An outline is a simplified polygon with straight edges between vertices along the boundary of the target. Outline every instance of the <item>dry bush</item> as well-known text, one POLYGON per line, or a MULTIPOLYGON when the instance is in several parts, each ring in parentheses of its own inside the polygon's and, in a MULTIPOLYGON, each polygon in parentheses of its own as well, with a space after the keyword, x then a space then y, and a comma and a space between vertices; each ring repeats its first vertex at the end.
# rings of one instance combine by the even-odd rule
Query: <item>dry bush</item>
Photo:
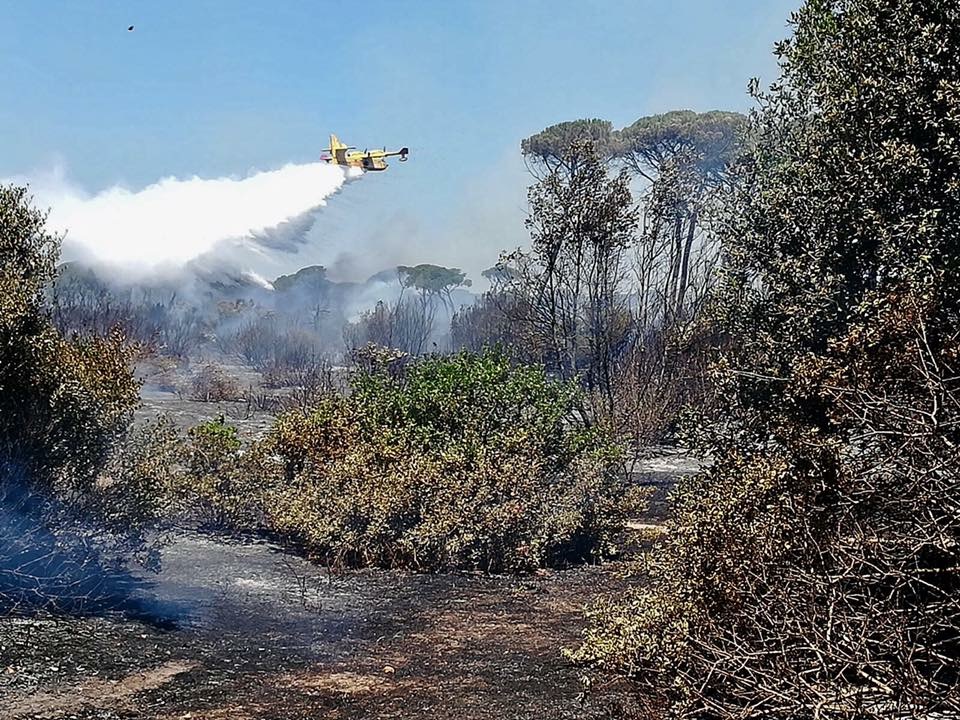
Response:
POLYGON ((280 409, 281 405, 281 397, 276 393, 249 385, 244 393, 246 416, 247 418, 255 411, 274 413, 280 409))
POLYGON ((244 453, 236 427, 225 423, 223 417, 191 428, 181 451, 182 469, 177 475, 171 490, 171 501, 176 508, 175 513, 182 520, 198 524, 204 529, 221 532, 252 531, 265 529, 265 501, 262 482, 255 454, 244 453))
POLYGON ((213 363, 209 363, 201 367, 191 380, 191 389, 190 396, 192 400, 203 402, 217 402, 234 401, 241 397, 240 384, 236 379, 227 374, 223 368, 213 363))
POLYGON ((236 331, 229 346, 235 350, 244 361, 257 370, 261 371, 278 368, 297 368, 307 366, 316 356, 321 343, 317 335, 301 328, 285 326, 276 315, 269 315, 249 321, 236 331))
POLYGON ((305 366, 286 373, 288 392, 279 397, 279 406, 284 410, 302 409, 307 411, 324 399, 347 390, 347 378, 344 369, 337 370, 326 357, 316 359, 305 366))
POLYGON ((268 366, 273 356, 273 347, 278 339, 278 332, 276 326, 276 318, 258 318, 244 324, 234 335, 230 346, 252 367, 259 368, 268 366))
POLYGON ((519 571, 599 557, 612 551, 624 516, 625 481, 618 452, 602 436, 577 423, 577 388, 547 380, 542 370, 512 366, 500 355, 462 355, 416 361, 397 373, 381 368, 357 373, 349 397, 331 397, 308 412, 293 412, 282 416, 264 442, 261 457, 275 459, 269 495, 270 526, 336 562, 357 565, 403 566, 421 570, 452 568, 519 571))
POLYGON ((648 568, 647 585, 593 608, 593 627, 577 657, 635 679, 642 698, 664 698, 681 717, 868 718, 952 716, 960 711, 960 468, 955 429, 960 422, 960 344, 956 337, 939 354, 931 352, 920 314, 903 310, 920 304, 904 296, 883 303, 888 327, 857 328, 835 348, 834 358, 805 363, 787 391, 805 393, 814 386, 830 404, 829 423, 851 437, 846 445, 830 434, 799 430, 794 438, 777 437, 752 448, 719 448, 715 465, 704 475, 681 483, 668 527, 648 568), (898 379, 885 381, 882 394, 874 383, 898 367, 898 379), (884 348, 874 358, 860 348, 884 348))
POLYGON ((160 417, 153 421, 131 426, 111 454, 109 461, 97 479, 91 501, 98 508, 104 526, 114 529, 137 527, 146 530, 171 513, 169 505, 171 488, 175 482, 182 463, 182 437, 170 420, 160 417))
POLYGON ((675 331, 654 329, 626 355, 617 371, 613 393, 614 401, 610 409, 602 402, 597 405, 596 415, 612 427, 616 433, 636 449, 676 440, 686 414, 693 409, 701 413, 713 403, 714 390, 709 374, 711 351, 718 341, 707 331, 704 322, 685 336, 675 331))

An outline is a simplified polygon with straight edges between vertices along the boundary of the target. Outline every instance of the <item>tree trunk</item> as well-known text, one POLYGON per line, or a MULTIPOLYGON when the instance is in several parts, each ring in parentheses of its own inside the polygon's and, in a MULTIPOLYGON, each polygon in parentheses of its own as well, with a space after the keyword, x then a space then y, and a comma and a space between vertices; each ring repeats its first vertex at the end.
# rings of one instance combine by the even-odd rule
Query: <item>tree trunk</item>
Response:
POLYGON ((679 317, 683 314, 683 305, 689 280, 689 273, 690 257, 695 236, 698 219, 698 214, 695 208, 691 213, 688 222, 687 235, 682 255, 680 267, 680 275, 677 288, 676 307, 676 316, 679 317))

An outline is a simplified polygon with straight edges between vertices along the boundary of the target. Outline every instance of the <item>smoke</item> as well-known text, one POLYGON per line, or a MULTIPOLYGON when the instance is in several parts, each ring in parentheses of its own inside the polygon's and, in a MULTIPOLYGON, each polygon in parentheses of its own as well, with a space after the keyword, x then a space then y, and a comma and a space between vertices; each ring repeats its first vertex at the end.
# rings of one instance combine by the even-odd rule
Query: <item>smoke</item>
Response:
POLYGON ((127 560, 135 554, 143 555, 145 568, 159 570, 157 552, 138 536, 110 534, 68 510, 66 505, 47 495, 29 488, 23 471, 16 464, 0 458, 0 616, 49 614, 54 615, 99 615, 113 611, 160 625, 172 625, 189 614, 186 605, 161 602, 152 597, 150 580, 129 570, 127 560))
POLYGON ((128 275, 141 275, 159 271, 175 271, 197 261, 202 266, 225 265, 239 269, 270 253, 295 251, 304 241, 307 232, 313 225, 315 213, 349 180, 363 175, 361 171, 346 173, 342 168, 321 163, 289 164, 277 170, 256 172, 242 178, 165 178, 139 191, 117 186, 92 195, 67 180, 61 168, 28 181, 38 207, 49 208, 48 227, 64 234, 64 258, 116 268, 128 275))

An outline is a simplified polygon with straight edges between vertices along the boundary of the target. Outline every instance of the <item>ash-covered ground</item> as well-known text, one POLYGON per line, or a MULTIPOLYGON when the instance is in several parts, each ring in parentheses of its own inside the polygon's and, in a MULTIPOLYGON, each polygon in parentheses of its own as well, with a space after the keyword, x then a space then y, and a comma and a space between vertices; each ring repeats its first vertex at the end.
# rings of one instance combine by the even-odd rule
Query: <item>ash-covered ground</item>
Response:
POLYGON ((191 385, 204 363, 191 363, 149 359, 140 363, 137 369, 137 377, 141 381, 140 404, 135 415, 135 422, 144 423, 162 416, 184 431, 196 425, 222 416, 230 424, 236 426, 244 437, 256 437, 266 432, 274 421, 276 413, 257 408, 251 401, 253 396, 263 392, 261 374, 239 364, 230 364, 220 361, 213 363, 236 385, 237 399, 211 401, 191 398, 191 385))
MULTIPOLYGON (((624 589, 629 560, 517 578, 466 574, 421 575, 383 570, 333 571, 263 540, 228 540, 181 531, 162 548, 160 573, 139 572, 137 616, 110 614, 84 617, 0 618, 0 719, 163 719, 432 718, 603 718, 605 700, 582 702, 581 669, 564 660, 560 648, 577 646, 585 622, 582 609, 603 593, 624 589)), ((626 528, 640 540, 666 514, 665 494, 678 476, 696 469, 696 462, 682 453, 658 450, 633 468, 639 482, 655 488, 651 512, 626 528)), ((141 419, 164 413, 185 427, 225 411, 238 417, 243 408, 188 401, 155 374, 145 388, 141 419)), ((245 431, 257 432, 269 424, 270 415, 251 412, 243 424, 245 431)))
POLYGON ((157 608, 156 622, 120 616, 0 620, 0 718, 385 718, 592 717, 597 710, 580 706, 578 672, 561 657, 559 647, 575 645, 582 623, 582 606, 603 589, 614 590, 622 583, 616 564, 517 578, 455 574, 435 576, 383 571, 332 572, 264 542, 228 542, 195 535, 181 535, 163 551, 163 569, 145 590, 157 608))

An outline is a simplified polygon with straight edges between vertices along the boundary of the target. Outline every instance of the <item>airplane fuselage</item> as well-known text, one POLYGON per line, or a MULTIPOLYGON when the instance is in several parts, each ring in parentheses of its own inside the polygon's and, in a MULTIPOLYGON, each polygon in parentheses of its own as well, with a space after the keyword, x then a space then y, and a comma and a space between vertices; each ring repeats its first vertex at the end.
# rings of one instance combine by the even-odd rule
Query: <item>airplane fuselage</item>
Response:
POLYGON ((336 155, 335 159, 337 164, 350 167, 359 167, 367 171, 379 171, 386 170, 388 165, 385 161, 383 156, 373 155, 367 153, 355 152, 343 152, 336 155))
POLYGON ((385 158, 393 156, 399 156, 401 161, 405 161, 409 152, 406 147, 398 151, 376 150, 369 150, 361 152, 347 146, 340 142, 336 135, 330 135, 330 146, 327 150, 329 154, 321 157, 327 164, 336 164, 347 167, 357 167, 367 171, 381 171, 389 168, 385 158))

